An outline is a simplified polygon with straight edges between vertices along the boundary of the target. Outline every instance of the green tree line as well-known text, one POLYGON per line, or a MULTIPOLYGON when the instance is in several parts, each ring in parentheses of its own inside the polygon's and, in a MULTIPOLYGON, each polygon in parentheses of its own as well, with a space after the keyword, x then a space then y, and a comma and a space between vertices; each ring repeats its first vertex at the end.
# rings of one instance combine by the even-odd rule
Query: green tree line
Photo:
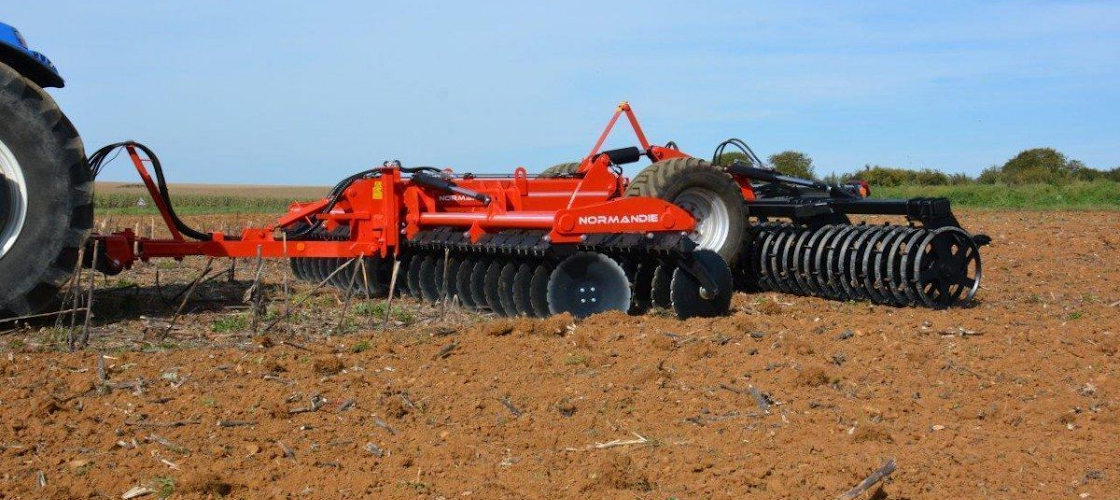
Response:
MULTIPOLYGON (((824 181, 834 183, 856 180, 866 181, 874 187, 923 186, 959 186, 975 184, 1022 186, 1036 184, 1062 186, 1077 182, 1111 181, 1120 183, 1120 167, 1109 170, 1095 169, 1052 148, 1033 148, 1021 152, 1001 165, 994 165, 982 171, 978 177, 972 177, 963 173, 947 173, 930 168, 910 169, 867 164, 863 169, 843 174, 831 174, 824 177, 824 181)), ((771 167, 787 175, 806 178, 817 178, 812 159, 804 153, 796 151, 785 151, 772 155, 768 159, 771 167)), ((740 153, 727 153, 721 157, 720 164, 727 165, 736 160, 744 161, 746 157, 740 153)))

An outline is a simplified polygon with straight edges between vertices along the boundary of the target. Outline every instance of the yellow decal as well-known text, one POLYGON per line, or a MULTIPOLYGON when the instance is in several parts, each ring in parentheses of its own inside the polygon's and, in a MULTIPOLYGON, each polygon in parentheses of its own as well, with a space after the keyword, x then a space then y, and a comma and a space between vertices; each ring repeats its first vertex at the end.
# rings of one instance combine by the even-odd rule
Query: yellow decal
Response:
POLYGON ((383 200, 383 183, 380 181, 378 181, 373 184, 372 195, 372 199, 377 200, 383 200))

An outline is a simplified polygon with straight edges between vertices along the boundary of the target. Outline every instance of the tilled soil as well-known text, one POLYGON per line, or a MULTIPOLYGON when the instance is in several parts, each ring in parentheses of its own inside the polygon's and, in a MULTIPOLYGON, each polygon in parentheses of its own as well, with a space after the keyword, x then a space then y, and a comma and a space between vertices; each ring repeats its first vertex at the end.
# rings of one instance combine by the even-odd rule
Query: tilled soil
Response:
MULTIPOLYGON (((407 324, 383 331, 362 320, 328 337, 342 308, 337 300, 309 300, 290 335, 285 327, 260 335, 213 327, 237 300, 199 303, 160 341, 151 319, 99 312, 90 348, 71 355, 44 338, 46 328, 6 333, 0 366, 0 498, 117 498, 136 486, 152 491, 142 498, 679 498, 836 498, 892 458, 898 470, 864 496, 879 498, 1120 498, 1120 226, 1113 213, 973 212, 959 216, 969 229, 990 234, 994 245, 984 249, 984 286, 975 307, 959 310, 902 309, 775 294, 737 295, 731 317, 683 321, 658 312, 636 317, 610 313, 585 319, 492 320, 420 307, 407 324)), ((133 299, 137 316, 170 316, 175 308, 133 299)), ((176 280, 179 288, 200 265, 176 280)), ((99 307, 121 306, 108 296, 99 307)))

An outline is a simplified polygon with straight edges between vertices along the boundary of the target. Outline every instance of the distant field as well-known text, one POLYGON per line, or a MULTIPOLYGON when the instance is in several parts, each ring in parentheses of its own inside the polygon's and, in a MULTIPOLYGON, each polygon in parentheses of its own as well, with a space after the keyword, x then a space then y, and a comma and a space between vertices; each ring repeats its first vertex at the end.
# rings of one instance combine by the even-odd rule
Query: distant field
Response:
MULTIPOLYGON (((1120 183, 1108 181, 1072 183, 1064 186, 1038 185, 1015 186, 976 184, 953 186, 918 186, 872 187, 874 196, 882 198, 948 197, 956 207, 1006 209, 1120 209, 1120 183)), ((184 215, 242 213, 271 213, 284 212, 291 202, 315 200, 325 195, 331 188, 322 186, 269 186, 174 184, 170 188, 173 203, 177 213, 184 215)), ((142 184, 132 183, 98 182, 96 188, 96 204, 98 213, 108 215, 136 215, 157 214, 156 209, 142 184), (141 198, 145 207, 139 207, 141 198)))
POLYGON ((1097 181, 1093 182, 1077 182, 1061 186, 1039 184, 1016 186, 980 184, 945 186, 924 186, 872 187, 873 196, 886 198, 941 197, 949 198, 955 207, 1007 209, 1120 209, 1120 183, 1109 181, 1097 181))
MULTIPOLYGON (((291 202, 316 200, 324 196, 331 188, 319 186, 290 186, 173 184, 168 187, 174 208, 180 215, 199 214, 247 213, 268 213, 285 211, 291 202)), ((97 182, 96 187, 95 203, 98 214, 142 215, 158 213, 145 187, 140 183, 97 182)))

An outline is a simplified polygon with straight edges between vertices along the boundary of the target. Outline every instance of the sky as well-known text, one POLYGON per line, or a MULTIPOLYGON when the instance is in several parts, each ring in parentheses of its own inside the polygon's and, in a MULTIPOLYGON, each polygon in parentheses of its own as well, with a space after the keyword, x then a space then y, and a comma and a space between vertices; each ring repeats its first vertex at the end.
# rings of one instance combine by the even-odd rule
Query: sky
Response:
MULTIPOLYGON (((170 182, 324 185, 387 160, 483 173, 509 172, 521 165, 533 172, 586 155, 619 101, 630 101, 652 142, 676 141, 686 153, 707 158, 719 142, 733 136, 747 141, 762 157, 791 148, 811 155, 819 174, 853 171, 867 164, 975 173, 1031 147, 1050 146, 1099 169, 1120 167, 1120 1, 867 1, 851 2, 559 1, 459 2, 138 0, 60 1, 5 1, 0 20, 20 28, 32 47, 50 56, 67 80, 66 88, 51 91, 82 134, 87 150, 125 139, 141 140, 159 154, 170 182)), ((101 180, 134 180, 130 166, 118 161, 103 172, 101 180)), ((609 146, 637 145, 625 126, 612 136, 609 146)))

